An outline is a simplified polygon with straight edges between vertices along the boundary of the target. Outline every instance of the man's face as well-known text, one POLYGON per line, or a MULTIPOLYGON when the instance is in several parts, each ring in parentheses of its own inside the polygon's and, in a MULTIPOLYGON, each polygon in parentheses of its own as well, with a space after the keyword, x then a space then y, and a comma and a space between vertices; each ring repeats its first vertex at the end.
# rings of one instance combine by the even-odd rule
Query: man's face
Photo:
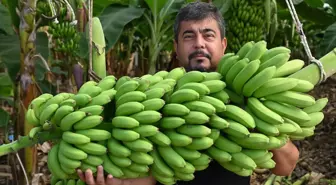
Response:
POLYGON ((174 45, 180 65, 184 67, 188 70, 210 71, 214 71, 217 65, 221 58, 224 54, 226 47, 226 38, 221 39, 220 31, 217 23, 215 19, 211 18, 207 18, 199 21, 184 21, 180 23, 180 29, 178 37, 178 42, 175 41, 174 45))

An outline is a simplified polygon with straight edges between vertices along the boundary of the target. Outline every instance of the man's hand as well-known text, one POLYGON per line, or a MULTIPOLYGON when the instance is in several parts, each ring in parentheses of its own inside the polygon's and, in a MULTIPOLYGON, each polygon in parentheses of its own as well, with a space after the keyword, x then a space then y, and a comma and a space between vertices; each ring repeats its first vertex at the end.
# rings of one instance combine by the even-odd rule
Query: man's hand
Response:
POLYGON ((271 151, 273 154, 273 159, 276 163, 276 164, 275 168, 272 169, 272 173, 279 176, 286 176, 290 175, 295 168, 298 160, 299 158, 299 152, 295 145, 289 140, 283 147, 271 151))
POLYGON ((156 183, 155 179, 153 177, 149 177, 132 179, 122 179, 114 178, 111 174, 107 175, 106 180, 104 176, 104 171, 102 166, 98 166, 97 169, 97 175, 96 180, 94 177, 91 170, 89 169, 84 173, 80 170, 77 171, 78 175, 82 181, 83 181, 88 185, 155 185, 156 183))

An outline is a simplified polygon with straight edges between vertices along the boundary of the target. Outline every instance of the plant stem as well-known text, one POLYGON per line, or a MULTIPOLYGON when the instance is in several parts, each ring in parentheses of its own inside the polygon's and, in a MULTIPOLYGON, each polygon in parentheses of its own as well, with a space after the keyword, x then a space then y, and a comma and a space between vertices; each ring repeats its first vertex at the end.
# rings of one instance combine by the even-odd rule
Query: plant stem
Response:
MULTIPOLYGON (((310 82, 315 85, 317 85, 319 81, 320 77, 320 71, 317 65, 313 63, 312 63, 299 71, 289 76, 289 77, 294 78, 305 80, 306 80, 310 82)), ((322 63, 324 70, 326 74, 326 79, 336 73, 336 48, 335 48, 327 54, 321 58, 320 57, 320 62, 322 63)))
POLYGON ((5 144, 0 146, 0 156, 6 155, 10 153, 14 153, 24 148, 30 147, 38 143, 43 143, 43 142, 55 139, 61 138, 62 133, 60 129, 55 130, 57 131, 51 131, 53 132, 47 131, 41 132, 37 134, 36 135, 34 138, 29 138, 29 136, 24 136, 15 141, 11 143, 5 144))

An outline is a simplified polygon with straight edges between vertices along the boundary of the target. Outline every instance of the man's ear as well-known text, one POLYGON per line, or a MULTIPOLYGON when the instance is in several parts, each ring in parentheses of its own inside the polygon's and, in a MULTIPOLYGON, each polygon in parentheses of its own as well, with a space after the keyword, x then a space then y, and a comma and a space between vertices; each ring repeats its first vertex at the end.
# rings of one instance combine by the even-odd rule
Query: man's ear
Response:
POLYGON ((222 40, 222 42, 221 42, 223 50, 222 53, 226 53, 225 52, 227 45, 227 40, 225 36, 222 40))
POLYGON ((174 38, 174 49, 177 54, 177 46, 178 48, 177 44, 178 45, 176 40, 174 38))

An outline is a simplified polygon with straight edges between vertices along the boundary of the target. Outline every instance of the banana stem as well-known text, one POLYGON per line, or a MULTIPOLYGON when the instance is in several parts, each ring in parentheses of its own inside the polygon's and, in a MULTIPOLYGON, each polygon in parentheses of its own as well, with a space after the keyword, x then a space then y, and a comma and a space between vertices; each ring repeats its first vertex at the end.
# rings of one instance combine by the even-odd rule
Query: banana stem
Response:
POLYGON ((308 173, 306 174, 293 183, 292 185, 301 185, 307 180, 310 178, 310 173, 308 173))
MULTIPOLYGON (((316 64, 312 63, 299 71, 289 76, 289 77, 294 78, 305 80, 309 81, 310 82, 315 85, 317 85, 320 79, 320 70, 318 66, 316 64)), ((320 63, 321 62, 323 67, 326 74, 326 78, 330 77, 331 76, 336 73, 336 48, 334 48, 334 49, 320 59, 320 63)))
POLYGON ((61 138, 62 134, 61 130, 57 130, 55 131, 51 131, 53 132, 47 131, 41 132, 35 135, 34 138, 29 138, 29 136, 24 136, 15 141, 11 143, 1 145, 0 148, 0 156, 6 155, 10 153, 15 153, 24 148, 33 146, 34 145, 38 143, 43 143, 43 142, 55 139, 61 138))

